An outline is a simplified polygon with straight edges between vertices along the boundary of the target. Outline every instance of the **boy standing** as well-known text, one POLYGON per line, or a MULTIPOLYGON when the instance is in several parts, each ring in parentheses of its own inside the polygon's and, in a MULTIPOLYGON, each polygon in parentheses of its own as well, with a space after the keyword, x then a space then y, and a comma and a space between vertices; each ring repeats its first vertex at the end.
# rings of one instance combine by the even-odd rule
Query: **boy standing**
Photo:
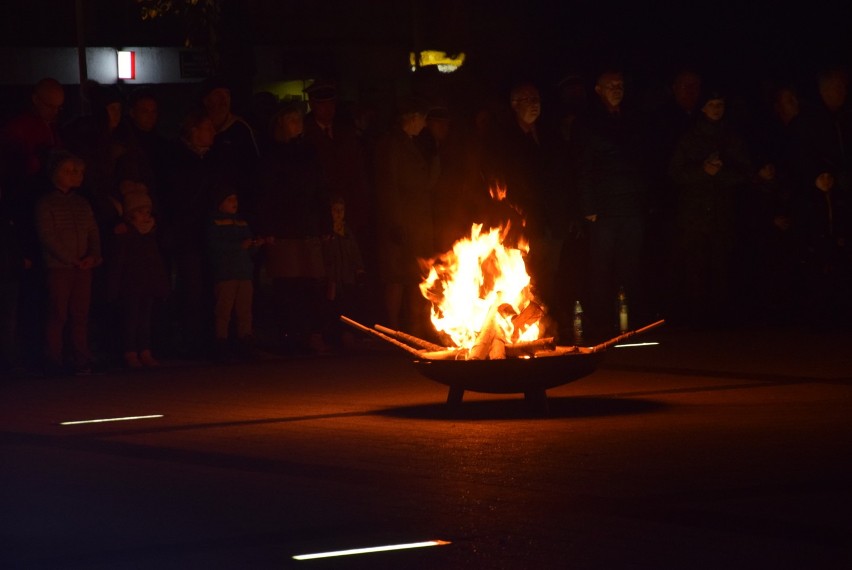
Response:
POLYGON ((207 227, 207 242, 214 283, 214 302, 215 336, 217 355, 221 358, 229 358, 228 343, 231 314, 235 316, 237 339, 244 356, 249 356, 253 337, 252 315, 253 293, 253 254, 259 246, 270 241, 262 238, 254 238, 247 222, 238 213, 239 202, 235 189, 223 186, 216 193, 217 209, 207 227))
POLYGON ((92 269, 101 264, 100 236, 91 206, 86 199, 74 192, 83 182, 85 164, 79 157, 64 151, 59 151, 50 160, 47 171, 54 188, 38 202, 36 210, 36 225, 46 271, 48 298, 46 330, 46 368, 48 373, 59 373, 62 369, 64 325, 69 322, 75 374, 82 375, 92 373, 92 357, 88 341, 88 318, 91 299, 92 269))

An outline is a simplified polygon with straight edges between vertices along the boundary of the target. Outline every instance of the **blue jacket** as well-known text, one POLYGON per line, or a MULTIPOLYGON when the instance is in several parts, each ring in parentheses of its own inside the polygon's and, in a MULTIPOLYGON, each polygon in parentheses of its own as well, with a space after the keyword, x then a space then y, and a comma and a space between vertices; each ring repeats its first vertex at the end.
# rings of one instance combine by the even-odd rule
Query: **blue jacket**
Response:
POLYGON ((242 242, 253 237, 251 230, 247 222, 238 215, 230 215, 217 212, 209 221, 207 227, 207 249, 210 260, 214 282, 229 280, 251 280, 253 276, 253 265, 252 254, 257 248, 243 249, 242 242))

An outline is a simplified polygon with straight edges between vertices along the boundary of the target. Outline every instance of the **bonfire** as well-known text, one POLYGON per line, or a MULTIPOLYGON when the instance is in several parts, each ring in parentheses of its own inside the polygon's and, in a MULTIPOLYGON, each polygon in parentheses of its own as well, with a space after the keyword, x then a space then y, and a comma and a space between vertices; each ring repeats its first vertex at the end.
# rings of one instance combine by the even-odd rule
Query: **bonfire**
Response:
MULTIPOLYGON (((451 250, 430 260, 422 260, 429 273, 420 285, 421 293, 431 304, 431 323, 443 344, 438 344, 379 325, 369 328, 341 315, 341 321, 398 346, 421 359, 434 360, 502 360, 508 358, 532 358, 598 351, 624 339, 659 325, 662 321, 636 331, 629 332, 594 347, 556 346, 554 337, 545 337, 546 309, 536 297, 525 262, 530 246, 522 239, 512 238, 510 244, 506 243, 512 229, 511 222, 484 230, 484 224, 473 224, 469 235, 455 242, 451 250)), ((489 190, 493 199, 505 205, 506 189, 499 187, 489 190)))

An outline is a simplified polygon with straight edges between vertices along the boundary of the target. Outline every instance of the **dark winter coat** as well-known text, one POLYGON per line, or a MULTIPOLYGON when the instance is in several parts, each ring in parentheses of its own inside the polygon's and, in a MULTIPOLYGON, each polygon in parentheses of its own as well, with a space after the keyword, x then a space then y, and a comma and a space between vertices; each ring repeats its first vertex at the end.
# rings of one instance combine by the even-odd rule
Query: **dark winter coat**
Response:
POLYGON ((170 284, 164 261, 161 254, 156 227, 147 233, 143 234, 130 224, 126 224, 127 231, 115 235, 111 241, 110 254, 107 260, 108 295, 111 301, 129 297, 145 297, 164 298, 169 294, 170 284))
POLYGON ((616 116, 607 112, 601 105, 597 103, 588 115, 578 120, 575 127, 581 152, 579 168, 578 183, 582 201, 583 214, 609 217, 645 215, 647 207, 648 172, 649 164, 643 144, 641 125, 628 115, 622 114, 616 116))
POLYGON ((396 127, 379 142, 376 154, 376 180, 379 209, 380 241, 380 263, 383 276, 391 282, 414 282, 420 279, 417 258, 427 258, 435 255, 435 244, 433 224, 433 189, 439 173, 439 165, 436 161, 427 159, 414 142, 401 128, 396 127))
POLYGON ((669 166, 669 174, 676 188, 678 204, 677 211, 677 225, 684 231, 703 234, 714 234, 730 239, 734 237, 738 202, 742 203, 745 186, 751 179, 752 169, 744 140, 723 121, 715 123, 700 118, 678 142, 669 166), (717 174, 711 175, 704 171, 704 161, 715 155, 720 159, 723 165, 717 174))
POLYGON ((321 171, 316 152, 303 138, 299 137, 285 143, 279 143, 269 147, 261 161, 260 170, 260 193, 257 229, 263 235, 271 235, 277 238, 297 238, 318 237, 321 233, 321 221, 328 212, 321 191, 321 171))

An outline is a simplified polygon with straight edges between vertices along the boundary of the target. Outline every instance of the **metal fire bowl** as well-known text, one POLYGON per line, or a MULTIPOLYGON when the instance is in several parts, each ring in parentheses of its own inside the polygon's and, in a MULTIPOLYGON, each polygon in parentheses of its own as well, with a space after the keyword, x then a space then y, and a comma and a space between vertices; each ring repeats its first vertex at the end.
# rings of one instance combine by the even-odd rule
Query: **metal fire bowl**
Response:
POLYGON ((536 358, 511 358, 496 360, 414 360, 413 364, 419 373, 432 380, 450 387, 452 397, 455 392, 460 401, 462 391, 468 391, 499 394, 522 393, 526 394, 537 393, 577 380, 593 373, 603 356, 603 351, 598 352, 573 353, 557 356, 544 356, 536 358))

